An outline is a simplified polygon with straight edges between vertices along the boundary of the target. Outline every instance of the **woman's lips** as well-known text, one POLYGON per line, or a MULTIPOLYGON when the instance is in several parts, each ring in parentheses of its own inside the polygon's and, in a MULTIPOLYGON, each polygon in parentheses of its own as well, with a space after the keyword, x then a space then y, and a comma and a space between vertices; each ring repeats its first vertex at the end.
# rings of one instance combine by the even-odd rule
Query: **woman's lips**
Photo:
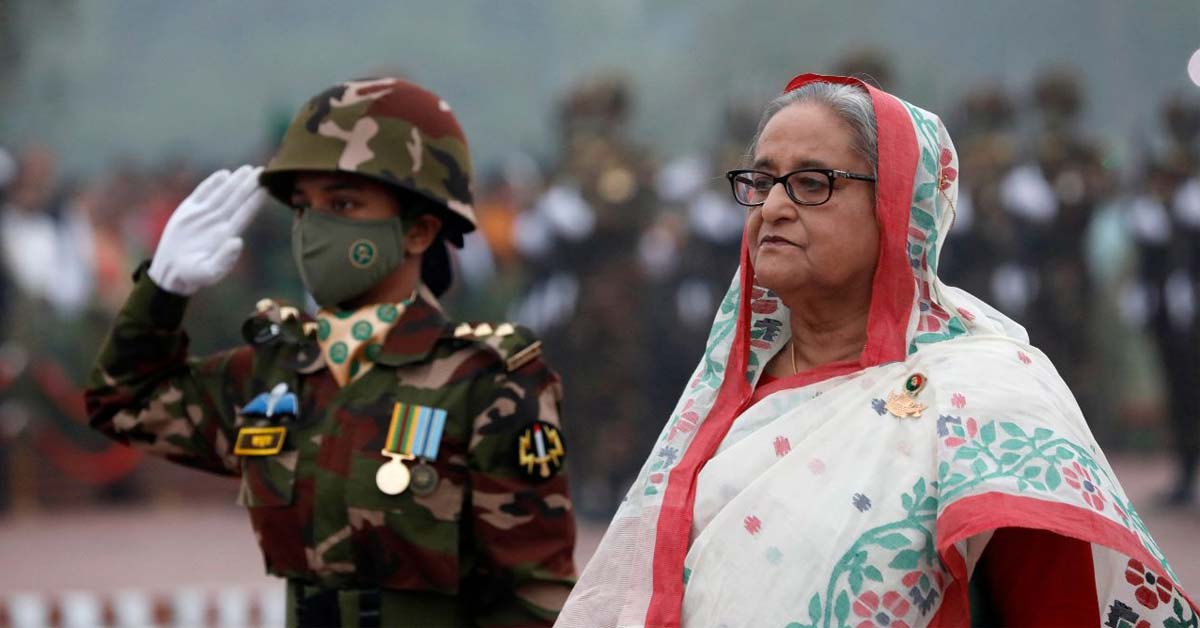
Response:
POLYGON ((770 235, 772 236, 767 236, 761 239, 760 243, 760 247, 788 246, 799 247, 797 244, 779 236, 770 235))

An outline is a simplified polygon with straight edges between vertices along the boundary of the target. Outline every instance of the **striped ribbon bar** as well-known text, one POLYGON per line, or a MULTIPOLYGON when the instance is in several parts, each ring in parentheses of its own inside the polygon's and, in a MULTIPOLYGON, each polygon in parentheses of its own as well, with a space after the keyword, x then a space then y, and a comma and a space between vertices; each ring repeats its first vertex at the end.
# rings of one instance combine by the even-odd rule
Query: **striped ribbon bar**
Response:
POLYGON ((394 406, 387 438, 385 442, 385 451, 408 457, 420 457, 431 461, 436 459, 445 424, 447 413, 442 409, 398 402, 394 406))

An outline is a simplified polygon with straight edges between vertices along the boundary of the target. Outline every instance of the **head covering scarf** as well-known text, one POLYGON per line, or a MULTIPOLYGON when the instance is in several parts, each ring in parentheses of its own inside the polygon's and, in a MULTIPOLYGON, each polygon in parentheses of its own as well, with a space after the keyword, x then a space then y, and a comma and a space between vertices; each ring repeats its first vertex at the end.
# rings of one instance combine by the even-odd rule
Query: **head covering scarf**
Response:
POLYGON ((1004 526, 1041 529, 1092 543, 1098 609, 1157 624, 1178 614, 1184 622, 1195 612, 1097 446, 1070 392, 1042 353, 1029 345, 1024 329, 969 293, 944 285, 937 277, 938 256, 955 215, 958 159, 939 117, 852 78, 807 74, 792 79, 785 92, 815 81, 856 85, 871 95, 879 134, 875 208, 880 240, 865 347, 857 360, 825 365, 754 389, 764 367, 790 340, 789 310, 775 294, 753 284, 754 272, 744 235, 740 268, 719 308, 700 363, 559 618, 560 626, 863 626, 969 625, 967 581, 993 531, 1004 526), (908 418, 896 417, 891 400, 916 402, 921 414, 908 418), (916 393, 904 389, 919 374, 925 384, 916 393))

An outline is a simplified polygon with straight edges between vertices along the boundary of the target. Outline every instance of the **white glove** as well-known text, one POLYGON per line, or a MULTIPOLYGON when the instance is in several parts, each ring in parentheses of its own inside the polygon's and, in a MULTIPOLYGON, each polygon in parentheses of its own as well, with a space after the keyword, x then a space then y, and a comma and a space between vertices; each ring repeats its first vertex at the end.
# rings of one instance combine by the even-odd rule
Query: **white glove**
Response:
POLYGON ((179 295, 190 296, 203 287, 215 284, 228 273, 236 262, 244 245, 240 235, 257 214, 266 196, 266 191, 257 184, 261 167, 243 166, 232 173, 226 170, 219 170, 208 177, 177 207, 167 223, 148 271, 149 278, 162 289, 179 295))

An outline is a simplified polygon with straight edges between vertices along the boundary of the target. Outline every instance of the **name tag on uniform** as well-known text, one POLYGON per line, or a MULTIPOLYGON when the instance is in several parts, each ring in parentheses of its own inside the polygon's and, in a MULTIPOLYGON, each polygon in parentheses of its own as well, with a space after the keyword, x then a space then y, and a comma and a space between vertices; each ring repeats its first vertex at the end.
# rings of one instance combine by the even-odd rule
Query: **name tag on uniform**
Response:
POLYGON ((235 455, 244 456, 263 456, 274 455, 280 452, 284 444, 287 430, 282 426, 273 426, 269 427, 244 427, 239 430, 234 451, 235 455))

